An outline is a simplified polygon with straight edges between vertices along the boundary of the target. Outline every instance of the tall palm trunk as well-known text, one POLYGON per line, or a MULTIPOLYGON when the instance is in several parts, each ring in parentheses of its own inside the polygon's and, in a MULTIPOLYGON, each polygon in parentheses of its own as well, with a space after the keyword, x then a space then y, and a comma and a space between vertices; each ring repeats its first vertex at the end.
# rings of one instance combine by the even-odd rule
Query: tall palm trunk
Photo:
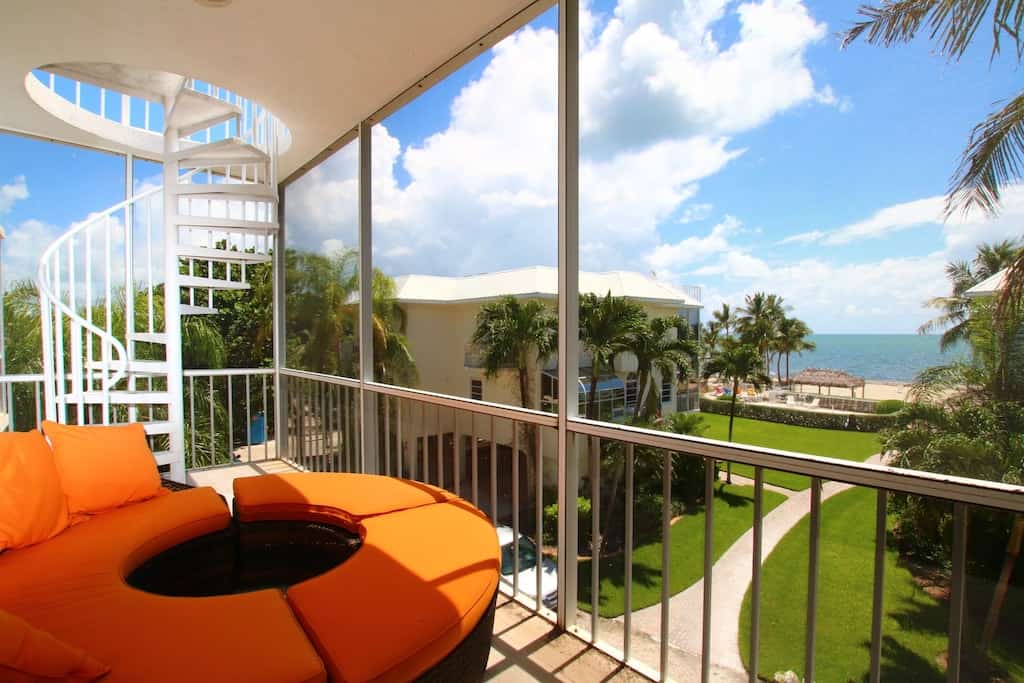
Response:
POLYGON ((791 385, 790 376, 790 352, 786 351, 786 381, 787 385, 791 385))
POLYGON ((1000 615, 1009 587, 1009 583, 1019 556, 1024 538, 1024 515, 1016 514, 1008 543, 1003 567, 993 595, 992 601, 985 621, 981 643, 981 649, 985 652, 994 638, 1000 615))
MULTIPOLYGON (((596 402, 596 396, 598 380, 598 373, 595 365, 593 365, 590 378, 590 386, 587 399, 586 417, 590 419, 598 419, 595 414, 596 402)), ((592 360, 592 364, 594 364, 594 360, 592 360)))

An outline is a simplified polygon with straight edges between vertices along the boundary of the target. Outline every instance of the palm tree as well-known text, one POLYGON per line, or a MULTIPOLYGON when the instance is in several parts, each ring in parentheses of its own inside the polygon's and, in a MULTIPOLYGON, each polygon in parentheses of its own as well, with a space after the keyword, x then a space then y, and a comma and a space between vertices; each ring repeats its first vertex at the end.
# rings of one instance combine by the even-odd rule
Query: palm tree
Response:
POLYGON ((723 303, 720 309, 712 313, 713 320, 726 337, 730 336, 732 327, 736 321, 736 314, 731 309, 729 303, 723 303))
POLYGON ((656 411, 657 403, 649 400, 657 395, 651 390, 653 383, 653 371, 657 370, 662 378, 674 378, 680 373, 690 371, 690 357, 697 352, 695 345, 690 341, 671 334, 672 330, 677 330, 685 323, 677 316, 644 320, 636 325, 629 339, 629 350, 637 357, 637 386, 640 392, 638 403, 637 418, 641 420, 649 419, 656 411))
POLYGON ((746 343, 754 346, 761 356, 763 369, 766 373, 770 371, 772 344, 772 340, 776 337, 779 320, 784 317, 784 305, 782 297, 757 291, 754 295, 746 295, 744 307, 740 309, 737 324, 742 340, 746 343))
POLYGON ((939 316, 922 324, 918 329, 918 334, 927 334, 939 329, 944 329, 939 341, 940 349, 944 351, 959 342, 966 341, 968 336, 968 320, 970 309, 970 300, 964 293, 972 287, 1010 265, 1019 254, 1024 252, 1019 244, 1011 239, 991 244, 985 243, 978 246, 973 262, 961 261, 950 262, 946 266, 946 274, 951 286, 951 296, 936 297, 926 302, 928 306, 942 311, 939 316))
MULTIPOLYGON (((756 347, 751 344, 731 339, 725 339, 721 349, 712 355, 704 370, 706 378, 713 374, 732 379, 733 387, 730 405, 728 440, 732 442, 737 395, 741 383, 749 383, 759 390, 764 385, 771 386, 771 378, 764 372, 763 357, 756 347)), ((727 466, 727 483, 731 483, 731 461, 727 466)))
POLYGON ((554 312, 545 304, 536 300, 522 301, 509 294, 494 302, 484 304, 478 312, 472 342, 480 351, 486 377, 492 378, 505 369, 515 369, 518 374, 518 391, 521 407, 530 408, 530 394, 531 360, 542 363, 555 352, 557 343, 558 323, 554 312))
POLYGON ((802 320, 784 316, 778 323, 777 335, 774 340, 774 347, 778 355, 778 361, 777 375, 781 382, 781 361, 784 354, 786 362, 786 381, 788 385, 790 378, 790 357, 793 352, 799 354, 805 351, 812 351, 816 348, 816 344, 806 339, 812 332, 808 325, 802 320))
POLYGON ((646 319, 646 315, 641 306, 621 297, 613 297, 609 291, 603 298, 591 293, 580 296, 579 311, 579 335, 582 349, 590 355, 591 365, 589 388, 586 407, 586 418, 596 419, 596 397, 598 380, 603 370, 610 369, 617 354, 630 350, 630 342, 635 331, 646 319))
MULTIPOLYGON (((862 5, 857 12, 865 19, 854 24, 844 35, 842 45, 846 47, 862 37, 869 43, 886 47, 912 41, 923 28, 936 45, 938 54, 950 61, 958 61, 965 53, 977 35, 985 35, 982 25, 990 22, 992 40, 991 59, 999 56, 1004 40, 1009 42, 1019 64, 1024 56, 1024 4, 1019 0, 1001 0, 995 3, 975 0, 889 0, 878 6, 862 5)), ((998 212, 1001 187, 1021 179, 1021 161, 1024 156, 1024 91, 1001 103, 1000 108, 974 127, 953 176, 946 201, 946 215, 976 207, 990 214, 998 212)))

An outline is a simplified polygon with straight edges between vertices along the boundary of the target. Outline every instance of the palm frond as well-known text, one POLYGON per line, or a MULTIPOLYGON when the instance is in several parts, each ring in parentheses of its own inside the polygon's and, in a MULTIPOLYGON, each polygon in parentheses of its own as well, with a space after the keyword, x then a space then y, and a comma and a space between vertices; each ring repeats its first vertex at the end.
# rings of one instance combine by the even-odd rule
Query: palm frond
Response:
POLYGON ((998 212, 1002 186, 1019 180, 1024 159, 1024 92, 1007 102, 1002 108, 992 114, 972 130, 967 146, 963 153, 949 190, 945 208, 945 217, 977 207, 992 216, 998 212))
MULTIPOLYGON (((865 19, 855 23, 842 35, 842 47, 846 48, 861 37, 868 43, 887 47, 911 41, 923 27, 930 29, 930 39, 938 45, 940 54, 952 61, 959 60, 968 48, 987 17, 992 4, 991 0, 886 0, 879 6, 862 5, 857 12, 865 19)), ((991 14, 993 43, 991 51, 991 59, 1001 52, 1003 36, 1009 37, 1019 58, 1022 50, 1021 27, 1024 22, 1024 5, 1018 0, 997 0, 991 14)))

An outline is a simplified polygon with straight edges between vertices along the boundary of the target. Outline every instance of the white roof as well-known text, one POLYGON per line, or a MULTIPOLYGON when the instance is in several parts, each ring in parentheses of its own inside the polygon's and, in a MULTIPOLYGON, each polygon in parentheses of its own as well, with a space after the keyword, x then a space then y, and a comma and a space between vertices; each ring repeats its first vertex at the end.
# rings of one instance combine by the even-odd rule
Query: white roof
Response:
POLYGON ((238 0, 220 8, 208 8, 193 0, 3 0, 0 27, 0 129, 118 151, 127 149, 44 113, 26 93, 26 74, 43 65, 67 62, 102 62, 154 69, 192 77, 230 89, 267 107, 291 130, 293 143, 280 160, 279 177, 288 175, 408 89, 424 83, 423 90, 446 73, 432 73, 452 60, 464 63, 553 4, 552 0, 489 0, 480 3, 461 0, 375 0, 371 2, 238 0))
MULTIPOLYGON (((454 277, 412 274, 395 278, 398 302, 407 303, 449 303, 486 301, 509 295, 526 298, 557 298, 558 276, 556 267, 534 266, 523 268, 468 276, 454 277)), ((697 287, 686 291, 638 272, 616 271, 598 273, 581 271, 579 275, 579 289, 581 293, 607 294, 610 290, 613 296, 623 296, 634 300, 683 307, 701 308, 697 287)))
POLYGON ((1002 289, 1003 284, 1008 268, 1004 268, 966 291, 963 295, 970 298, 988 296, 993 295, 1002 289))

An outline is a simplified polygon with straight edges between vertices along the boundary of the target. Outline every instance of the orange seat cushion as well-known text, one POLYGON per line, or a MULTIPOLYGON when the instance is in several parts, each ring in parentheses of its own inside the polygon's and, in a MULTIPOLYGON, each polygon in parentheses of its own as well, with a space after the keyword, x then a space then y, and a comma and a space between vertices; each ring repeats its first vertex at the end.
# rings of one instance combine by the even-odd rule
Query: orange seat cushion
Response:
POLYGON ((428 505, 363 519, 363 544, 349 560, 324 574, 290 587, 286 597, 323 658, 333 681, 407 681, 415 678, 442 660, 469 634, 489 608, 498 585, 500 561, 496 532, 487 519, 468 503, 455 499, 445 503, 428 505))
POLYGON ((64 642, 47 632, 37 628, 15 615, 0 609, 0 681, 7 683, 29 682, 43 680, 65 681, 69 683, 86 683, 100 678, 110 670, 108 666, 99 662, 84 651, 64 642))
POLYGON ((306 520, 341 525, 357 533, 359 520, 374 516, 454 499, 449 492, 420 482, 383 476, 339 473, 296 473, 247 477, 234 480, 234 510, 240 521, 246 522, 266 520, 306 520))
POLYGON ((325 683, 326 677, 323 664, 278 590, 203 598, 178 598, 149 594, 126 585, 124 577, 152 556, 180 543, 229 527, 231 517, 223 500, 209 487, 168 494, 93 516, 45 543, 0 554, 0 606, 95 656, 112 668, 103 683, 129 682, 238 681, 257 683, 325 683))
POLYGON ((53 446, 56 462, 71 514, 94 513, 151 498, 157 494, 161 486, 157 465, 147 442, 143 425, 138 423, 107 426, 72 426, 43 421, 43 430, 53 446))
POLYGON ((23 547, 44 541, 63 531, 69 524, 68 508, 52 452, 44 437, 37 431, 23 433, 0 433, 0 550, 23 547))
POLYGON ((168 493, 141 503, 116 509, 90 518, 44 543, 0 554, 0 607, 19 611, 30 604, 44 608, 50 604, 57 604, 66 598, 64 592, 75 593, 95 585, 101 589, 112 583, 123 585, 123 578, 147 559, 173 546, 202 535, 225 529, 230 525, 230 515, 224 502, 212 488, 197 488, 176 493, 168 493))

